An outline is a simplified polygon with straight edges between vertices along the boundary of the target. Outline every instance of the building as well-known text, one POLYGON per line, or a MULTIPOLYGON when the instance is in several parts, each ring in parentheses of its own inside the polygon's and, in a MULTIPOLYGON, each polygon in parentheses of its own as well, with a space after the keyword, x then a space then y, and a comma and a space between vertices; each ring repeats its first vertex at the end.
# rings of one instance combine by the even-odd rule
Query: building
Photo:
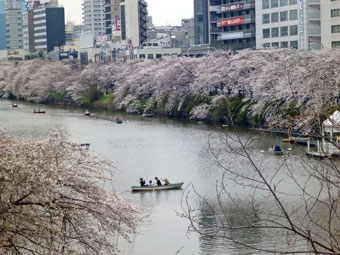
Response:
POLYGON ((195 44, 198 45, 205 44, 209 44, 209 4, 208 0, 194 0, 194 36, 195 44))
POLYGON ((301 50, 321 49, 321 41, 320 0, 263 0, 261 1, 256 1, 256 48, 259 49, 266 47, 295 48, 301 50))
POLYGON ((184 45, 189 46, 194 45, 195 43, 195 26, 194 19, 192 18, 190 19, 182 19, 182 28, 185 32, 185 41, 184 45))
POLYGON ((26 54, 37 52, 42 52, 47 53, 54 50, 55 47, 59 47, 65 45, 65 22, 64 7, 58 7, 58 0, 51 0, 42 4, 38 3, 40 2, 35 0, 34 5, 30 6, 26 13, 24 15, 24 49, 26 54))
POLYGON ((120 4, 121 0, 105 0, 104 8, 105 18, 105 32, 109 39, 110 39, 114 42, 120 41, 121 37, 120 28, 120 4))
POLYGON ((322 3, 321 8, 321 46, 325 48, 335 48, 340 47, 340 1, 326 1, 322 3))
POLYGON ((127 45, 130 47, 137 47, 143 44, 147 39, 147 3, 143 0, 121 0, 120 6, 121 16, 121 40, 123 45, 127 45))
POLYGON ((247 48, 255 48, 256 44, 256 36, 255 13, 255 0, 245 0, 241 1, 229 0, 210 0, 209 13, 209 20, 210 18, 209 27, 210 45, 211 45, 217 48, 227 48, 235 50, 239 50, 247 48))
POLYGON ((6 23, 5 6, 5 0, 0 0, 0 50, 5 50, 7 49, 6 40, 6 23))
POLYGON ((105 17, 104 0, 83 0, 82 5, 83 16, 84 32, 91 32, 95 35, 93 36, 98 36, 105 35, 106 33, 105 17))
POLYGON ((5 3, 5 9, 6 31, 6 44, 7 50, 14 50, 23 49, 23 33, 22 12, 22 4, 21 6, 22 1, 11 0, 7 0, 5 3))

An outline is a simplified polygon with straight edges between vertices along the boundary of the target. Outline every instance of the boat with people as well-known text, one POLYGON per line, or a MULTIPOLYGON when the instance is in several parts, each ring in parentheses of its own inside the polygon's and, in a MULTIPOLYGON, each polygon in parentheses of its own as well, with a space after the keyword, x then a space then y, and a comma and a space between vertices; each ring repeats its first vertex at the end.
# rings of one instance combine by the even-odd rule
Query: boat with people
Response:
POLYGON ((38 109, 39 110, 34 109, 33 113, 36 114, 45 114, 46 112, 46 111, 38 109))
POLYGON ((18 105, 14 103, 13 102, 12 107, 18 107, 18 105))
POLYGON ((143 186, 131 186, 132 191, 151 191, 166 190, 177 189, 181 189, 184 183, 185 182, 180 182, 178 183, 173 183, 165 185, 161 185, 143 186))
POLYGON ((119 117, 116 118, 116 123, 118 124, 122 124, 123 122, 121 118, 119 117))
POLYGON ((87 109, 84 114, 86 116, 90 116, 91 114, 87 109))
POLYGON ((284 153, 284 152, 281 148, 280 146, 276 145, 274 147, 273 145, 270 149, 269 147, 269 151, 273 153, 275 155, 283 155, 284 153))

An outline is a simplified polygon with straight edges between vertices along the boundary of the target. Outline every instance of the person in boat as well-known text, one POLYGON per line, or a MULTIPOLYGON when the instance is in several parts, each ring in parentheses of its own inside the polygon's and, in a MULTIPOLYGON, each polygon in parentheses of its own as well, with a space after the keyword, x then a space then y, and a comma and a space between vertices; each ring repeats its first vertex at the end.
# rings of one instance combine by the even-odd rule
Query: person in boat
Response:
POLYGON ((140 186, 147 186, 145 184, 145 180, 142 178, 140 178, 140 186))
POLYGON ((158 186, 161 186, 162 184, 160 180, 159 181, 158 177, 155 177, 156 183, 158 186))
POLYGON ((171 184, 169 180, 166 178, 162 179, 163 182, 164 180, 164 185, 168 185, 171 184))
POLYGON ((121 121, 120 117, 118 116, 116 119, 116 121, 121 121))
POLYGON ((34 109, 34 114, 36 111, 36 109, 34 109))
POLYGON ((280 147, 281 146, 277 146, 277 151, 282 151, 280 147))
POLYGON ((149 186, 153 186, 152 180, 149 181, 149 186))

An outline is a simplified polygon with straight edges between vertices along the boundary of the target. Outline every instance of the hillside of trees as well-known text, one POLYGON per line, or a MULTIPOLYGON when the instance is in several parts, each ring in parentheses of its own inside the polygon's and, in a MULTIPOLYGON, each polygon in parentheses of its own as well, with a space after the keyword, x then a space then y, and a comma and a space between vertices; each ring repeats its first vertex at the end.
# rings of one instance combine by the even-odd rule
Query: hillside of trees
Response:
POLYGON ((314 112, 335 110, 339 101, 340 67, 340 50, 324 50, 308 52, 301 52, 291 49, 267 49, 265 50, 245 50, 240 52, 216 51, 207 56, 199 58, 181 58, 133 61, 125 64, 92 64, 82 69, 73 68, 65 64, 35 60, 18 63, 0 63, 0 95, 6 98, 23 100, 38 103, 57 103, 124 111, 131 113, 152 112, 156 114, 177 118, 194 119, 223 122, 230 113, 238 124, 256 126, 270 125, 279 128, 287 127, 293 120, 298 124, 301 117, 314 112))

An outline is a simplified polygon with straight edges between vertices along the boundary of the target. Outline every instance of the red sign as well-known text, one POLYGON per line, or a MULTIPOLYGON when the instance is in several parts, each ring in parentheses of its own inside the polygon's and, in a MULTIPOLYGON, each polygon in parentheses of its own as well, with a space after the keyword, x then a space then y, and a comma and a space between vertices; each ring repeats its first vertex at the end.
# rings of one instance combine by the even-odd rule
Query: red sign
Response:
POLYGON ((230 26, 234 25, 243 24, 244 22, 244 17, 238 17, 240 18, 227 19, 221 20, 221 26, 230 26))
POLYGON ((243 3, 238 4, 228 5, 221 6, 221 12, 229 12, 234 11, 243 10, 243 5, 244 7, 243 3))

